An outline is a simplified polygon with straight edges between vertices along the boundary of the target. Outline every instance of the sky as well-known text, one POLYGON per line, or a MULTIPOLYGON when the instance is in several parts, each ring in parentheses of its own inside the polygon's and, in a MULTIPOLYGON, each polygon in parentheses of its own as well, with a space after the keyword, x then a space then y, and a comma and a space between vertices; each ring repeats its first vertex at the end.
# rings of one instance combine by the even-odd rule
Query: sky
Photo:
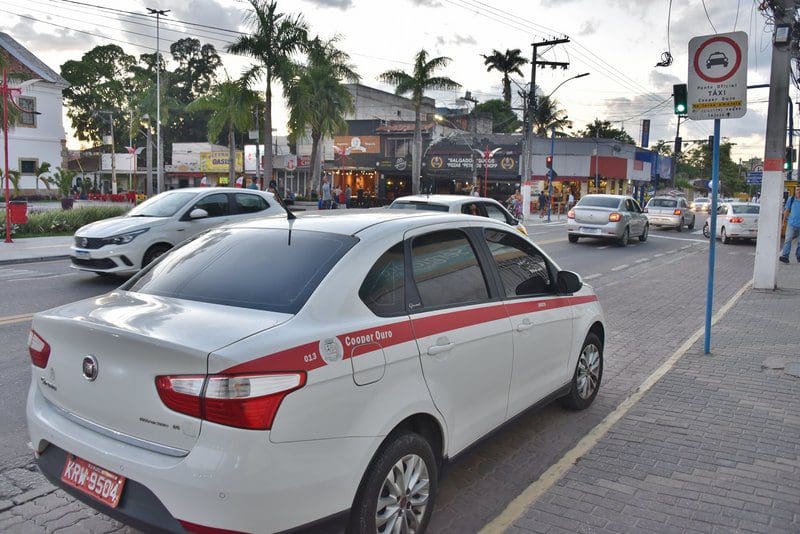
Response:
MULTIPOLYGON (((487 72, 481 55, 518 48, 530 59, 532 43, 568 37, 571 42, 540 50, 540 60, 570 63, 567 69, 537 68, 536 81, 543 94, 552 94, 573 122, 575 133, 597 118, 610 121, 640 141, 642 118, 651 120, 650 144, 675 138, 677 122, 671 98, 673 84, 686 82, 688 73, 688 43, 692 37, 739 31, 748 33, 748 85, 769 83, 772 31, 756 0, 451 0, 278 0, 279 12, 302 15, 313 34, 328 38, 339 35, 339 47, 349 54, 363 84, 392 92, 394 88, 378 81, 379 74, 388 70, 411 70, 414 55, 423 48, 432 56, 447 56, 452 62, 439 72, 461 84, 460 90, 427 92, 439 106, 456 107, 467 90, 480 101, 501 97, 501 75, 496 71, 487 72), (673 60, 669 67, 655 67, 667 51, 673 60), (583 72, 590 76, 564 81, 583 72)), ((244 0, 152 0, 142 3, 125 0, 4 0, 0 5, 0 31, 8 33, 58 72, 63 62, 78 58, 96 45, 117 43, 129 54, 152 53, 156 46, 154 17, 144 17, 147 8, 170 10, 160 23, 160 48, 167 51, 170 43, 188 36, 216 45, 224 64, 219 76, 237 78, 252 61, 223 52, 239 33, 249 31, 244 19, 251 4, 244 0), (201 29, 186 22, 209 26, 201 29)), ((748 90, 748 107, 744 118, 722 120, 721 135, 734 144, 732 159, 762 158, 769 89, 748 90)), ((706 140, 713 132, 713 120, 681 122, 682 140, 706 140)), ((279 136, 286 133, 287 113, 280 92, 276 90, 272 120, 279 136)), ((530 82, 530 64, 522 68, 524 76, 513 76, 521 87, 530 82)), ((78 148, 71 127, 65 118, 70 148, 78 148)), ((797 89, 790 88, 792 101, 800 101, 797 89)), ((516 96, 512 106, 522 105, 516 96)))

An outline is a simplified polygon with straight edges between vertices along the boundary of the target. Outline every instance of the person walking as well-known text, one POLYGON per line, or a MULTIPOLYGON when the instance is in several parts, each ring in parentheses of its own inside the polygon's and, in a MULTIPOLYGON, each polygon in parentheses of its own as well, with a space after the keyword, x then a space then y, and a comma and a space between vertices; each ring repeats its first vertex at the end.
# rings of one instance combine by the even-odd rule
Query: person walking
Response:
POLYGON ((254 177, 252 177, 251 176, 249 185, 246 187, 249 189, 258 190, 259 188, 257 183, 257 179, 254 177))
POLYGON ((786 222, 785 240, 779 260, 784 263, 789 263, 789 257, 791 250, 792 241, 797 238, 796 257, 797 261, 800 262, 800 186, 795 187, 794 195, 788 198, 784 209, 783 218, 786 222))
POLYGON ((332 209, 332 200, 330 179, 327 175, 323 178, 322 193, 322 209, 332 209))
POLYGON ((571 210, 575 203, 575 198, 571 190, 568 195, 567 206, 567 210, 571 210))
POLYGON ((546 208, 547 197, 543 189, 539 194, 538 198, 539 214, 540 219, 543 219, 545 214, 546 208))
POLYGON ((346 208, 350 208, 352 194, 352 190, 349 184, 348 184, 345 189, 345 206, 346 208))

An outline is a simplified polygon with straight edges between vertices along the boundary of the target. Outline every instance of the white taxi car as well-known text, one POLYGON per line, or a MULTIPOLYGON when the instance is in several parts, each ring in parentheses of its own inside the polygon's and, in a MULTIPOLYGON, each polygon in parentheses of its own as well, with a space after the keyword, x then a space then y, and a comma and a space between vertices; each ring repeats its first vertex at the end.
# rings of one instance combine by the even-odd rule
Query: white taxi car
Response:
POLYGON ((451 195, 438 194, 434 195, 410 195, 397 198, 389 205, 390 209, 438 211, 474 215, 491 218, 515 227, 521 234, 528 235, 527 230, 520 220, 511 215, 499 202, 491 198, 462 195, 451 195))
POLYGON ((206 188, 185 188, 164 192, 149 199, 131 210, 126 215, 97 221, 82 227, 76 231, 70 254, 73 268, 103 274, 133 274, 180 242, 217 225, 269 215, 282 215, 286 213, 284 209, 276 200, 272 193, 246 189, 206 188))
POLYGON ((195 532, 275 532, 325 519, 346 522, 351 532, 423 532, 432 514, 441 465, 529 407, 556 398, 572 409, 588 408, 597 394, 603 372, 604 319, 595 293, 574 273, 562 270, 532 242, 505 224, 485 218, 442 213, 375 210, 369 213, 287 219, 270 217, 209 230, 159 259, 111 293, 35 314, 29 339, 32 379, 27 401, 28 428, 40 469, 53 483, 105 513, 146 531, 195 532))

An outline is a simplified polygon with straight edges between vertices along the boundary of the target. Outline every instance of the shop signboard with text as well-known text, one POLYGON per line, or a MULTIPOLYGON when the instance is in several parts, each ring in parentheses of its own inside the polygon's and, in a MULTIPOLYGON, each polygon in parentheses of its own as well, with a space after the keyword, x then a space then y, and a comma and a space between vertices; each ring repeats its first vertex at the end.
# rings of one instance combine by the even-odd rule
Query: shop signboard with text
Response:
MULTIPOLYGON (((210 152, 200 152, 200 172, 225 173, 229 171, 229 164, 230 160, 228 151, 214 151, 210 152)), ((243 163, 243 154, 240 150, 235 152, 235 163, 234 167, 237 172, 241 172, 243 163)))

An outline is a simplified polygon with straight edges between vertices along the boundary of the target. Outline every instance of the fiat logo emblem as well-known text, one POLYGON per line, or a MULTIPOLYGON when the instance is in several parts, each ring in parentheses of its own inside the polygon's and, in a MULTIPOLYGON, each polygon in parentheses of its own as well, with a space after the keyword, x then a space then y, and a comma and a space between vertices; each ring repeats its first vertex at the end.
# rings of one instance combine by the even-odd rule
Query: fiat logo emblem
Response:
POLYGON ((80 246, 82 247, 86 247, 88 244, 88 239, 84 237, 82 238, 80 238, 80 246))
POLYGON ((96 358, 92 355, 87 355, 83 360, 82 364, 82 368, 83 376, 89 381, 93 381, 97 378, 99 366, 96 358))

